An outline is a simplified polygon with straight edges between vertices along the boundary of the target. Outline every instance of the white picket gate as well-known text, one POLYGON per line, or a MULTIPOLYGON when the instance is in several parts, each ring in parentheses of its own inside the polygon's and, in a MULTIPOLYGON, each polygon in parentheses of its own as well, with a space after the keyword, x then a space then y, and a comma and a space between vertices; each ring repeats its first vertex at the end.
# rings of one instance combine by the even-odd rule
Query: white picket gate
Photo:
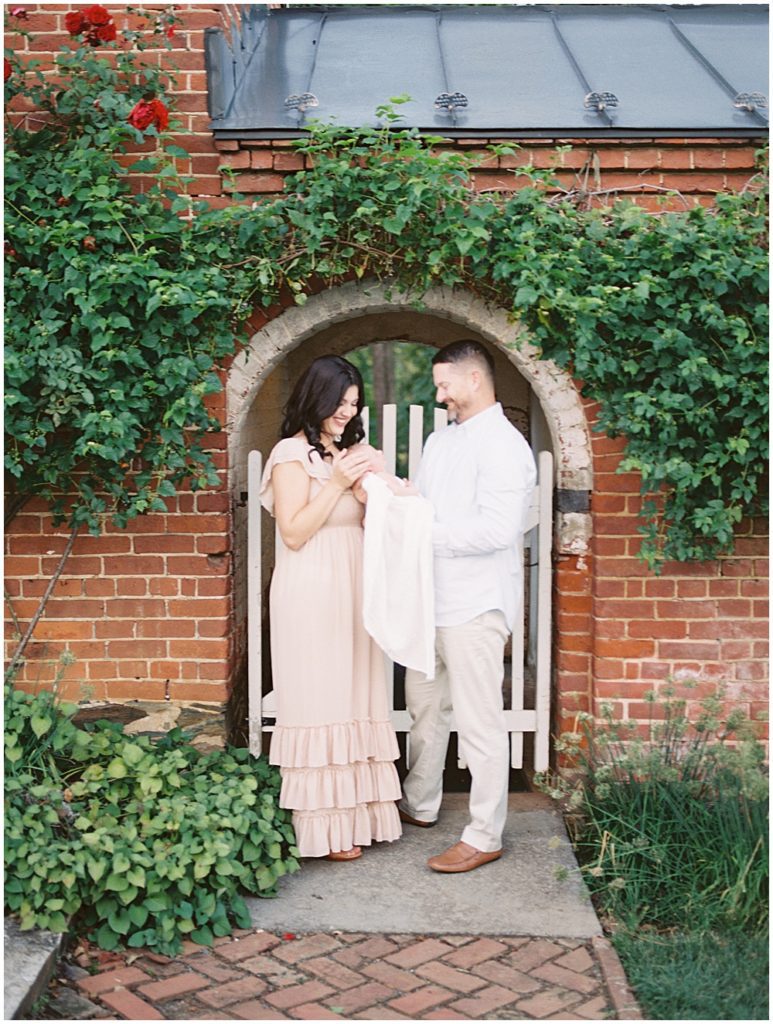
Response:
MULTIPOLYGON (((528 513, 524 548, 529 554, 529 614, 537 620, 534 648, 527 653, 524 642, 524 616, 526 612, 524 594, 520 595, 521 618, 513 632, 512 645, 510 697, 505 713, 511 744, 511 764, 514 769, 523 767, 523 742, 525 733, 534 733, 534 771, 548 769, 549 755, 551 651, 552 521, 553 459, 550 452, 542 451, 538 457, 538 481, 528 513), (534 680, 533 708, 524 707, 527 664, 534 680)), ((251 451, 248 463, 248 713, 250 751, 257 756, 262 750, 262 732, 273 731, 276 714, 275 693, 262 694, 262 601, 260 484, 263 459, 259 451, 251 451)), ((409 411, 408 477, 415 478, 423 445, 423 407, 411 404, 409 411)), ((397 452, 396 441, 397 406, 385 405, 382 411, 382 445, 387 471, 395 472, 397 452)), ((387 660, 387 675, 392 722, 397 732, 410 732, 410 716, 407 710, 394 708, 392 663, 387 660)), ((447 418, 445 409, 435 409, 433 429, 446 425, 447 418)), ((370 435, 367 407, 362 416, 367 440, 370 435)))

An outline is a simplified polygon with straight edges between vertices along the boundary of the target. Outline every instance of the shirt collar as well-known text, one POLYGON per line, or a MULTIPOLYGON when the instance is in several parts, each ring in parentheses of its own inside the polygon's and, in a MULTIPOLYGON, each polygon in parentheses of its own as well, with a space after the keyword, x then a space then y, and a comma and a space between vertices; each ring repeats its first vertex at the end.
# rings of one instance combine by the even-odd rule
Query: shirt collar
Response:
POLYGON ((456 424, 458 428, 466 433, 474 433, 488 424, 489 420, 497 416, 503 415, 502 404, 496 401, 493 405, 478 413, 461 423, 456 424))

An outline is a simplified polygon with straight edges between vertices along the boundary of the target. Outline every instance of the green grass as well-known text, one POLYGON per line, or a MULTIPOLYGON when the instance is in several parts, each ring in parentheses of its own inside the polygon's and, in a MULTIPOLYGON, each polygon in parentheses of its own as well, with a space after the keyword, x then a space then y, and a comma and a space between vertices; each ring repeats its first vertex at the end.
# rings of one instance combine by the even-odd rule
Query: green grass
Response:
POLYGON ((617 722, 610 713, 600 722, 585 721, 583 731, 563 734, 561 748, 569 757, 569 770, 542 783, 544 790, 568 803, 569 825, 582 871, 599 913, 614 925, 613 941, 647 1019, 768 1020, 768 924, 769 844, 768 777, 763 748, 739 711, 723 716, 720 695, 702 702, 702 715, 692 724, 685 716, 685 699, 674 699, 675 688, 667 685, 658 694, 660 719, 651 721, 648 738, 636 737, 633 723, 617 722))
POLYGON ((760 935, 699 933, 649 934, 622 931, 611 937, 620 956, 627 976, 641 1006, 645 1019, 674 1020, 769 1020, 768 981, 768 937, 760 935))

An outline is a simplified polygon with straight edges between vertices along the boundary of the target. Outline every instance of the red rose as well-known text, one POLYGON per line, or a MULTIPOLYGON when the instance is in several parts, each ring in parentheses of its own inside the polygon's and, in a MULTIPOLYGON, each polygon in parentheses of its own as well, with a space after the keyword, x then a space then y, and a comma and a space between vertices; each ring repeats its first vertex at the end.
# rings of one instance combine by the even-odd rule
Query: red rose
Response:
POLYGON ((28 15, 26 9, 23 7, 18 6, 11 8, 10 13, 11 16, 19 19, 20 20, 28 20, 28 15))
POLYGON ((4 81, 7 82, 12 75, 13 71, 12 64, 8 58, 4 58, 4 81))
POLYGON ((84 30, 85 20, 81 12, 73 11, 65 15, 65 27, 72 37, 79 34, 84 30))
POLYGON ((116 38, 117 31, 111 16, 107 10, 100 5, 93 5, 80 12, 70 12, 65 17, 65 26, 71 35, 75 36, 85 33, 85 39, 91 46, 96 47, 103 43, 110 42, 116 38))
POLYGON ((166 106, 158 99, 140 100, 131 111, 127 119, 129 123, 139 131, 144 131, 153 124, 159 132, 167 128, 169 121, 169 115, 166 106))
POLYGON ((112 19, 108 11, 102 5, 93 5, 84 9, 82 13, 85 19, 93 25, 107 25, 112 19))
POLYGON ((101 42, 108 42, 116 39, 117 31, 114 23, 110 23, 93 27, 89 32, 87 38, 89 43, 93 46, 97 46, 101 42))

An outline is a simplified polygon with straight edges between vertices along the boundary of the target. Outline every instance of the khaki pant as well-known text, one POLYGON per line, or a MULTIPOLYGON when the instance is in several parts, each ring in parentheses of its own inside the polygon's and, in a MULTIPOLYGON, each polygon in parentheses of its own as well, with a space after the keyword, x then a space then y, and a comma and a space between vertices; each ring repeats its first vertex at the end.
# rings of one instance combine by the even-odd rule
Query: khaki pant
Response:
POLYGON ((468 765, 472 779, 469 804, 471 819, 462 836, 463 841, 483 852, 499 851, 506 818, 509 770, 509 738, 504 719, 502 691, 504 646, 509 633, 503 613, 492 610, 458 626, 438 627, 436 631, 436 677, 427 682, 420 673, 410 670, 406 674, 406 702, 412 721, 410 736, 410 770, 404 782, 401 806, 406 813, 422 821, 437 820, 442 797, 442 779, 450 731, 451 710, 455 716, 460 753, 468 765))

